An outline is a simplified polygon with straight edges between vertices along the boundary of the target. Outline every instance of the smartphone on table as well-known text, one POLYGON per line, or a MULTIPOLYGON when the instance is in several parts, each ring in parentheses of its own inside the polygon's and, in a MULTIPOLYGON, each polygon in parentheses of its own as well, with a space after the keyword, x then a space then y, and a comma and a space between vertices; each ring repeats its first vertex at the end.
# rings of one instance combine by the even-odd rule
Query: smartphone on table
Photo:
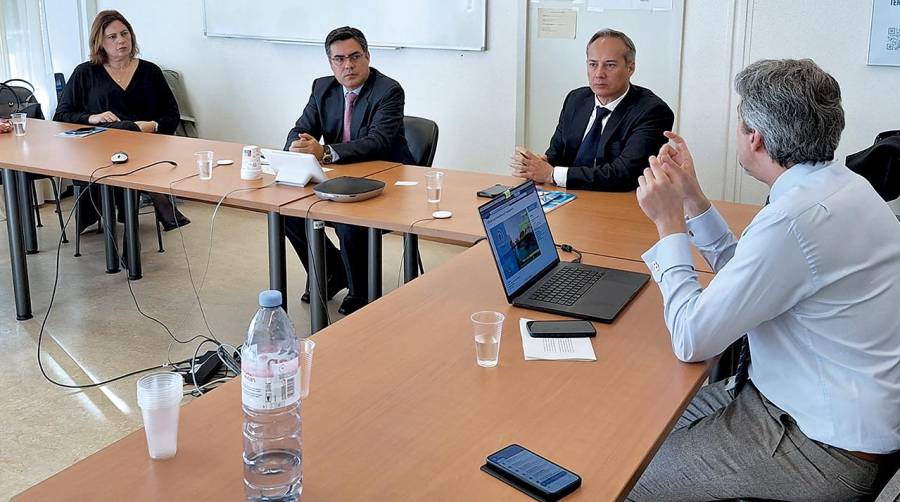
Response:
POLYGON ((579 487, 582 481, 580 476, 517 444, 512 444, 488 456, 482 470, 516 488, 537 500, 556 501, 571 493, 579 487))
POLYGON ((596 330, 591 322, 583 320, 559 320, 555 321, 530 321, 526 322, 526 327, 530 335, 534 338, 569 338, 592 337, 596 336, 596 330))
POLYGON ((493 198, 502 194, 508 191, 512 187, 505 185, 500 184, 496 184, 492 186, 478 191, 476 195, 479 197, 489 198, 493 198))

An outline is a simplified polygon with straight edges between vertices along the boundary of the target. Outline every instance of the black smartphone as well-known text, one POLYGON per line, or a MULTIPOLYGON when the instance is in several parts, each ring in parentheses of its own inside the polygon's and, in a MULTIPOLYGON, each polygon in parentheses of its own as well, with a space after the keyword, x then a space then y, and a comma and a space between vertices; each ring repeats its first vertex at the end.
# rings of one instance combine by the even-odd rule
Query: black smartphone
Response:
POLYGON ((526 326, 531 336, 537 338, 567 338, 590 337, 596 336, 596 330, 591 322, 583 320, 559 320, 557 321, 527 321, 526 326))
POLYGON ((71 132, 77 133, 88 132, 92 131, 97 128, 93 126, 85 126, 87 127, 83 127, 72 130, 71 132))
POLYGON ((554 463, 517 444, 512 444, 488 456, 482 470, 539 500, 555 501, 560 499, 577 489, 582 483, 581 477, 573 472, 554 463))
POLYGON ((481 190, 477 192, 477 196, 487 198, 493 198, 504 193, 512 188, 512 187, 505 185, 499 184, 495 184, 495 185, 481 190))

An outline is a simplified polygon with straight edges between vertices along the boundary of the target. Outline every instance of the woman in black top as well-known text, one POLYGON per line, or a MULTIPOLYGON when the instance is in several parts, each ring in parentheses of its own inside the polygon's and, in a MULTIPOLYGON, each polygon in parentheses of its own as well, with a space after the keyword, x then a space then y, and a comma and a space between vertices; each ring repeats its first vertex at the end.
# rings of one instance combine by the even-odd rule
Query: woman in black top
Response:
MULTIPOLYGON (((75 68, 62 94, 54 117, 55 121, 95 125, 151 133, 174 134, 180 119, 177 103, 159 67, 148 61, 137 59, 138 47, 130 24, 118 11, 108 10, 98 13, 91 28, 91 60, 81 64, 75 68)), ((152 193, 150 195, 163 226, 167 230, 190 223, 171 203, 165 195, 152 193)))

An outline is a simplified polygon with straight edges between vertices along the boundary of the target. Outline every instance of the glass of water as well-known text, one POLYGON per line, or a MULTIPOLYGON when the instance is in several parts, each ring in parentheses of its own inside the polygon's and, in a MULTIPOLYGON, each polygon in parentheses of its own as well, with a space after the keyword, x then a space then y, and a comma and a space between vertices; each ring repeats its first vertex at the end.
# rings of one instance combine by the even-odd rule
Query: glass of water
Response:
POLYGON ((429 171, 425 173, 426 181, 426 198, 428 203, 438 203, 441 201, 442 189, 442 185, 444 173, 439 171, 429 171))
POLYGON ((12 123, 15 136, 25 136, 26 132, 26 119, 27 115, 24 113, 14 113, 10 115, 11 123, 12 123))
POLYGON ((470 318, 473 326, 476 354, 476 361, 479 366, 486 367, 494 367, 498 364, 500 343, 503 322, 506 316, 498 312, 490 311, 481 311, 472 314, 470 318))
POLYGON ((200 181, 201 180, 210 180, 212 177, 213 153, 212 151, 201 151, 194 154, 200 181))

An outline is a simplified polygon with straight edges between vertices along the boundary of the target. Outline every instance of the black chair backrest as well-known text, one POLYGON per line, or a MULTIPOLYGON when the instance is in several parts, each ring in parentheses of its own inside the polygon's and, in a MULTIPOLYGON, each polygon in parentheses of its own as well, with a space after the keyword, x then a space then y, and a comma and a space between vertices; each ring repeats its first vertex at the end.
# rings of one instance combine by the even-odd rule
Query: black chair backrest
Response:
POLYGON ((404 121, 405 136, 410 150, 416 164, 420 166, 431 167, 435 155, 438 139, 439 129, 437 125, 434 121, 420 117, 410 116, 404 116, 403 123, 404 121))
POLYGON ((39 104, 34 94, 34 86, 30 83, 21 79, 11 79, 4 82, 0 83, 0 118, 9 118, 12 113, 26 113, 29 118, 45 119, 39 104))
POLYGON ((846 164, 849 169, 866 178, 885 201, 890 201, 900 197, 900 135, 900 131, 885 131, 878 135, 873 146, 846 157, 846 164))

